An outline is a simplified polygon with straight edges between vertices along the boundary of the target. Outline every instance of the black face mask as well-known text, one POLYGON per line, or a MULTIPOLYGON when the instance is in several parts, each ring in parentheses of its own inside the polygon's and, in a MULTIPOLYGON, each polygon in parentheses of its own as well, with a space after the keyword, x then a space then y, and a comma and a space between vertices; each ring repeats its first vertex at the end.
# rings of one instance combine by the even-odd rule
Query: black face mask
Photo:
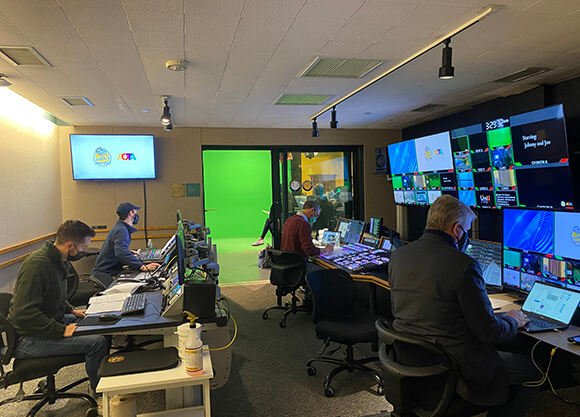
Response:
POLYGON ((457 242, 457 246, 460 251, 465 252, 469 244, 469 238, 467 233, 465 231, 464 234, 462 238, 457 242))
POLYGON ((134 225, 137 225, 139 220, 139 214, 137 213, 136 212, 133 222, 134 225))
MULTIPOLYGON (((70 252, 67 256, 67 260, 72 262, 77 261, 84 257, 85 256, 87 252, 86 251, 82 252, 77 250, 77 254, 75 255, 70 255, 70 252)), ((76 250, 76 245, 75 248, 76 250)))

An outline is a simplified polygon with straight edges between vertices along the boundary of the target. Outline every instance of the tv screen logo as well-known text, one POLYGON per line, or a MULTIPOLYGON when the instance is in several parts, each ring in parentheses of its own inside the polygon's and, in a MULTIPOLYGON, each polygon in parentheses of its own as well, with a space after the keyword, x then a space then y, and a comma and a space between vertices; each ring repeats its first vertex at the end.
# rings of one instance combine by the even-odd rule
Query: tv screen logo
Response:
POLYGON ((425 159, 428 161, 430 161, 434 155, 435 156, 443 155, 443 150, 439 148, 440 149, 436 149, 432 152, 430 148, 427 145, 425 148, 425 159))
POLYGON ((120 153, 117 159, 117 160, 121 160, 126 161, 134 160, 136 161, 137 159, 134 153, 120 153))
POLYGON ((110 153, 104 148, 100 147, 95 150, 93 157, 94 162, 98 166, 104 167, 110 164, 112 159, 110 153))
POLYGON ((486 206, 491 205, 491 195, 480 195, 479 198, 480 199, 480 203, 482 206, 486 206))

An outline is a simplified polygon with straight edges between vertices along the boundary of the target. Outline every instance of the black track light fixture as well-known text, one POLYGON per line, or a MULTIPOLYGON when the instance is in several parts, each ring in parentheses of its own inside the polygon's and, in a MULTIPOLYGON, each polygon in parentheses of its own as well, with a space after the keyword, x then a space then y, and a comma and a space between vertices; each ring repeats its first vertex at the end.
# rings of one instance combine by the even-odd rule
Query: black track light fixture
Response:
POLYGON ((163 112, 160 121, 162 125, 167 126, 171 124, 171 120, 170 109, 168 105, 168 102, 167 97, 163 97, 164 103, 163 112))
POLYGON ((331 112, 331 116, 330 127, 332 129, 338 128, 339 124, 336 117, 336 107, 333 107, 331 112))
POLYGON ((171 131, 173 130, 173 126, 171 122, 169 124, 164 126, 164 130, 167 131, 171 131))
POLYGON ((312 122, 312 137, 319 137, 319 134, 317 120, 315 117, 312 122))
POLYGON ((449 46, 451 38, 447 38, 447 39, 443 41, 444 47, 442 51, 442 65, 439 70, 439 79, 450 79, 454 78, 454 68, 452 65, 452 48, 449 46))

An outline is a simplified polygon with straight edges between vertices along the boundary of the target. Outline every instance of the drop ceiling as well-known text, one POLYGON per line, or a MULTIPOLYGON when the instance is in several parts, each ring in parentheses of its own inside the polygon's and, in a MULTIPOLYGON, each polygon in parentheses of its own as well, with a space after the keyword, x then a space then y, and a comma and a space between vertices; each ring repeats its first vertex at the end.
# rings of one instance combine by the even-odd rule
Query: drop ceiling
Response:
MULTIPOLYGON (((16 66, 0 58, 0 70, 12 84, 12 89, 69 124, 77 126, 159 126, 163 95, 169 95, 174 126, 261 128, 310 128, 309 117, 327 105, 273 105, 281 95, 328 95, 337 100, 475 16, 490 3, 474 0, 90 0, 0 0, 0 46, 33 47, 50 65, 16 66), (359 78, 297 77, 317 58, 371 59, 385 62, 359 78), (172 72, 165 68, 165 60, 186 59, 190 66, 185 72, 172 72), (69 106, 62 97, 86 98, 94 106, 69 106)), ((401 128, 448 114, 493 98, 518 93, 542 84, 552 84, 580 75, 580 3, 576 0, 507 0, 497 5, 497 11, 452 39, 454 80, 437 79, 441 58, 441 46, 429 52, 336 107, 341 128, 401 128), (502 83, 494 81, 533 66, 550 70, 514 83, 502 83), (444 105, 428 112, 411 111, 430 104, 444 105)), ((320 128, 328 127, 329 113, 318 118, 320 128)))

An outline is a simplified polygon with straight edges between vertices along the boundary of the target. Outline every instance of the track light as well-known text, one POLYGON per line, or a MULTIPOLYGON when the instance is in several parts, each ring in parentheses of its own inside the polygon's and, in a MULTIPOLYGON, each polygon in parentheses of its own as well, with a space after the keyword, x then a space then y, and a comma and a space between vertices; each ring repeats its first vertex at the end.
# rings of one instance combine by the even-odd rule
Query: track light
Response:
POLYGON ((160 121, 162 125, 167 126, 171 124, 171 120, 170 109, 169 109, 167 97, 163 97, 164 101, 163 113, 161 117, 160 121))
POLYGON ((336 107, 333 107, 331 113, 331 115, 330 128, 333 129, 337 128, 339 124, 336 118, 336 107))
POLYGON ((439 70, 439 79, 452 79, 454 76, 454 68, 452 65, 452 48, 449 46, 450 42, 450 38, 443 41, 444 45, 445 45, 442 51, 442 65, 439 70))
POLYGON ((0 74, 0 87, 9 87, 13 84, 6 80, 6 79, 4 74, 0 74))
POLYGON ((314 118, 312 122, 312 137, 318 137, 319 135, 318 126, 316 118, 314 118))

